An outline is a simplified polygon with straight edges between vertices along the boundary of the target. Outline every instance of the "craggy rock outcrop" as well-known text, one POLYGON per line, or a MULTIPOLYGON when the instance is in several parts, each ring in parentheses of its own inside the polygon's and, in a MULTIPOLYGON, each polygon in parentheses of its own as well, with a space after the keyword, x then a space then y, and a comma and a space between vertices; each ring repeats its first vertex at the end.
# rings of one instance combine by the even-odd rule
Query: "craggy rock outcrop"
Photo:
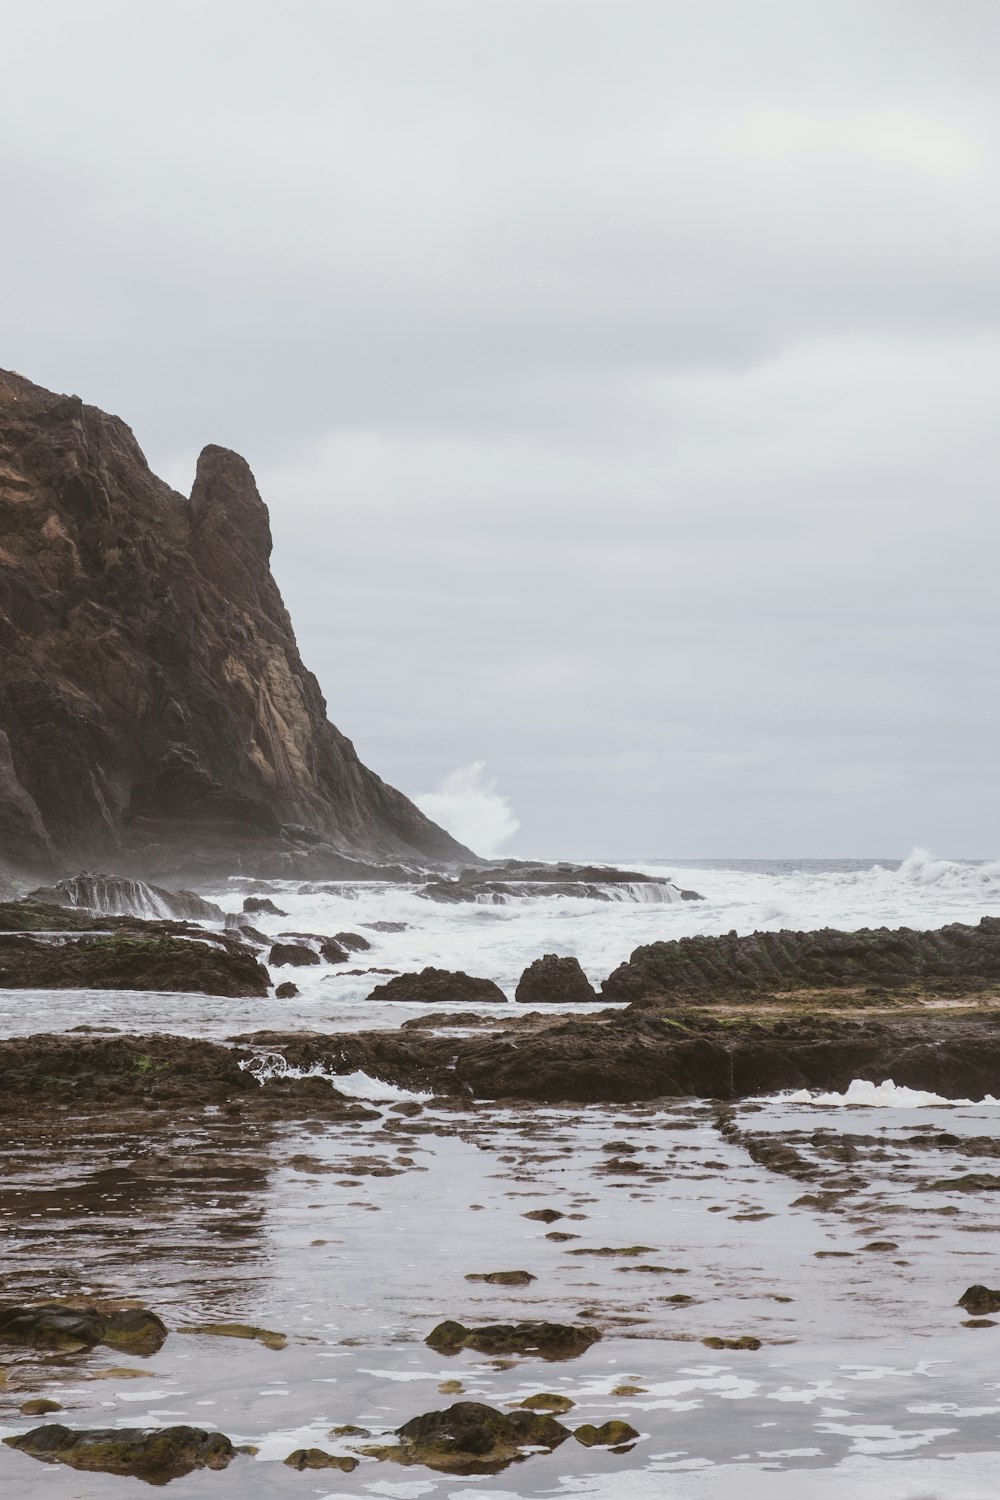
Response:
POLYGON ((217 1470, 227 1467, 238 1451, 224 1434, 181 1425, 144 1430, 123 1428, 75 1430, 53 1423, 40 1426, 26 1433, 4 1438, 3 1444, 44 1462, 64 1464, 77 1470, 136 1477, 155 1485, 162 1484, 201 1468, 217 1470))
POLYGON ((12 870, 56 872, 98 862, 144 876, 219 871, 323 878, 342 874, 346 855, 369 860, 464 861, 471 854, 360 763, 351 742, 329 723, 319 685, 301 662, 289 618, 270 571, 271 538, 268 514, 246 461, 227 449, 210 445, 201 453, 190 499, 177 493, 152 474, 127 425, 73 396, 56 396, 14 373, 0 372, 0 850, 12 870))
POLYGON ((804 988, 824 989, 857 986, 898 987, 920 985, 947 990, 957 984, 967 989, 1000 982, 1000 918, 984 917, 976 926, 954 923, 933 931, 878 928, 845 933, 837 930, 757 932, 749 936, 690 937, 641 946, 602 983, 603 998, 614 1001, 674 998, 687 1001, 739 994, 784 992, 804 988))
POLYGON ((87 989, 191 992, 233 997, 263 997, 269 992, 270 980, 267 972, 250 951, 231 939, 212 941, 170 935, 155 931, 157 924, 150 924, 151 930, 141 933, 119 933, 54 940, 21 934, 0 933, 0 989, 87 989))
POLYGON ((488 979, 470 976, 461 971, 450 971, 427 967, 418 974, 402 974, 373 989, 367 998, 373 1001, 414 1001, 422 1003, 507 1003, 507 997, 497 984, 488 979))
POLYGON ((198 1039, 152 1034, 141 1036, 38 1035, 0 1040, 0 1112, 19 1117, 38 1110, 50 1116, 54 1109, 103 1114, 136 1109, 162 1108, 172 1112, 209 1105, 246 1110, 268 1117, 301 1111, 332 1117, 369 1119, 373 1112, 338 1093, 325 1079, 274 1077, 261 1084, 251 1071, 239 1064, 252 1062, 255 1054, 198 1039))
POLYGON ((598 996, 576 958, 547 954, 535 960, 523 971, 515 992, 515 1001, 527 1004, 574 1004, 597 1001, 598 996))
POLYGON ((47 1303, 34 1306, 0 1306, 0 1341, 40 1350, 71 1352, 90 1349, 99 1344, 134 1354, 148 1355, 156 1352, 167 1338, 167 1329, 158 1316, 149 1310, 132 1308, 105 1313, 92 1308, 74 1308, 58 1303, 47 1303))
POLYGON ((223 921, 224 914, 221 908, 190 891, 170 891, 137 879, 103 874, 93 875, 83 871, 79 876, 61 881, 52 887, 40 888, 31 892, 28 899, 87 910, 99 915, 114 916, 133 916, 145 920, 168 919, 199 921, 223 921))
POLYGON ((578 1357, 601 1338, 600 1330, 594 1327, 542 1322, 524 1322, 516 1324, 498 1324, 469 1328, 455 1320, 446 1320, 432 1330, 424 1341, 439 1354, 455 1354, 466 1348, 487 1355, 507 1355, 538 1356, 551 1362, 578 1357))

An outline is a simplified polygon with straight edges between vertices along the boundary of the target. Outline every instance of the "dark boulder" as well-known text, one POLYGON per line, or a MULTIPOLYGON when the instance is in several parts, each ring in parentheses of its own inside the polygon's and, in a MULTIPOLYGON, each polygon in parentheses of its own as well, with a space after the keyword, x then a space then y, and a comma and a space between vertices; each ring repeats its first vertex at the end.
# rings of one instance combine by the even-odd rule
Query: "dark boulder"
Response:
POLYGON ((301 943, 274 943, 268 956, 268 962, 272 967, 291 966, 315 966, 321 963, 320 956, 313 948, 301 943))
POLYGON ((1000 1311, 1000 1290, 992 1290, 980 1284, 975 1284, 967 1289, 959 1300, 959 1305, 974 1316, 983 1316, 1000 1311))
POLYGON ((276 906, 269 898, 248 896, 243 901, 243 912, 250 915, 265 914, 283 917, 289 915, 285 911, 276 906))
POLYGON ((78 1470, 135 1477, 157 1486, 201 1468, 217 1470, 225 1468, 238 1452, 223 1434, 181 1425, 148 1430, 122 1428, 75 1430, 54 1423, 40 1426, 26 1433, 4 1438, 4 1444, 43 1462, 63 1464, 78 1470))
POLYGON ((275 997, 279 999, 288 999, 297 997, 300 993, 297 986, 293 982, 285 981, 276 986, 275 991, 275 997))
POLYGON ((599 998, 576 958, 546 954, 526 967, 518 983, 515 993, 515 1001, 527 1004, 576 1004, 595 1001, 599 998))
POLYGON ((60 881, 54 887, 42 888, 31 893, 29 898, 86 910, 105 916, 134 916, 144 920, 170 919, 200 921, 222 921, 224 915, 220 907, 191 891, 171 891, 139 879, 113 875, 82 873, 76 877, 60 881))
POLYGON ((508 1003, 504 992, 492 980, 470 976, 461 971, 449 971, 426 966, 419 974, 402 974, 375 988, 366 998, 373 1001, 404 1001, 426 1003, 508 1003))
POLYGON ((370 950, 372 944, 360 934, 352 932, 340 932, 335 935, 333 940, 349 952, 358 952, 370 950))

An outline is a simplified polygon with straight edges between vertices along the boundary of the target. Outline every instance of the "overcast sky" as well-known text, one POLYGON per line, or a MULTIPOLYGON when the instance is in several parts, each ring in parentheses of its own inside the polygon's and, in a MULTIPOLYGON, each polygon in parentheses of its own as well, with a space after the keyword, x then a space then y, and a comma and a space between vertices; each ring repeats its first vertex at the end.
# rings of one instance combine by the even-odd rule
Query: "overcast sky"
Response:
POLYGON ((277 577, 334 719, 376 771, 412 795, 431 790, 456 769, 481 760, 521 822, 506 852, 567 856, 904 855, 916 842, 957 857, 1000 854, 998 639, 1000 537, 1000 6, 993 0, 99 0, 35 0, 5 9, 0 69, 2 364, 124 416, 157 472, 186 492, 203 443, 224 443, 247 456, 272 514, 277 577))

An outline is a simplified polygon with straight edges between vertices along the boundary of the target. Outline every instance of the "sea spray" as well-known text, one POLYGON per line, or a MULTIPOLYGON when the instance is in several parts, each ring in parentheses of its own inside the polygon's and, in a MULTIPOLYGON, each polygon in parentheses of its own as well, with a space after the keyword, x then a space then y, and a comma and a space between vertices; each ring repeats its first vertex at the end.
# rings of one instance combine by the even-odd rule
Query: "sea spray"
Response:
POLYGON ((444 777, 436 790, 416 795, 414 800, 421 811, 482 857, 492 859, 503 844, 518 830, 520 824, 506 797, 498 793, 496 779, 485 775, 485 762, 480 760, 455 770, 444 777))

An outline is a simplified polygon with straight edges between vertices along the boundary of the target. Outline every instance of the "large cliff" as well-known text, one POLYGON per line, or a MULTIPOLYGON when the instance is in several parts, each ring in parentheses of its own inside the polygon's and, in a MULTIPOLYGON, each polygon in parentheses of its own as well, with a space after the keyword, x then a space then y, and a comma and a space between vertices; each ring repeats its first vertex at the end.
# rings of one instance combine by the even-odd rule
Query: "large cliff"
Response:
POLYGON ((118 418, 0 370, 0 868, 39 873, 96 864, 143 875, 237 871, 262 875, 347 873, 337 855, 371 860, 454 861, 472 857, 465 849, 359 761, 352 744, 329 721, 317 681, 302 663, 286 609, 270 571, 269 515, 245 460, 214 445, 202 451, 190 499, 176 492, 152 474, 130 429, 118 418))

